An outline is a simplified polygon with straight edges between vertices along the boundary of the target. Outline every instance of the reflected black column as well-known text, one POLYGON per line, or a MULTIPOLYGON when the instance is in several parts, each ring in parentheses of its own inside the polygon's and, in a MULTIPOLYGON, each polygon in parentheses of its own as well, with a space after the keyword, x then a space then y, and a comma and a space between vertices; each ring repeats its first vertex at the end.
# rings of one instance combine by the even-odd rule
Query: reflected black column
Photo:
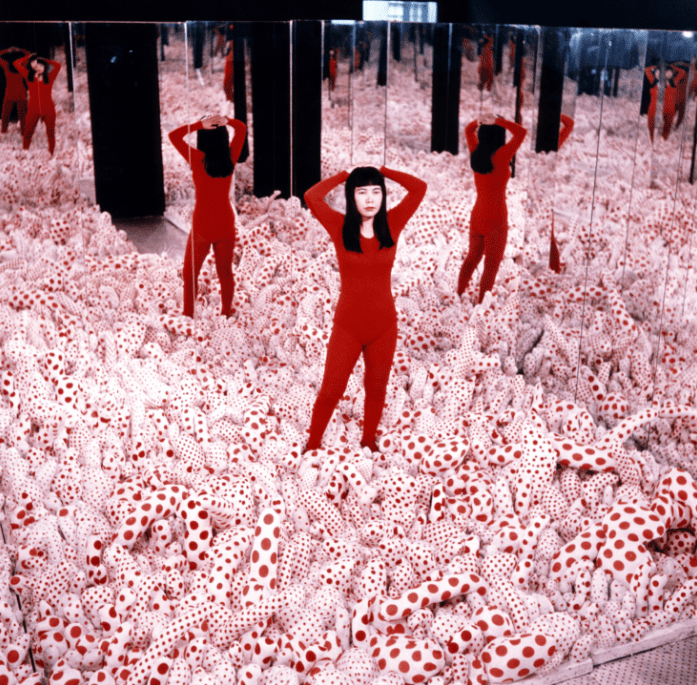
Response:
POLYGON ((204 30, 204 23, 200 21, 196 21, 188 23, 191 29, 191 37, 193 48, 193 69, 201 69, 203 65, 204 30))
POLYGON ((73 57, 71 53, 71 26, 67 21, 63 26, 63 32, 64 50, 66 66, 67 87, 69 92, 73 92, 73 57))
POLYGON ((433 44, 433 69, 431 133, 431 152, 448 151, 455 155, 459 153, 459 116, 461 69, 461 34, 460 25, 452 25, 452 34, 450 24, 438 24, 434 27, 433 44))
POLYGON ((125 217, 162 214, 165 207, 159 101, 157 41, 157 24, 106 24, 90 23, 85 26, 85 43, 94 157, 96 201, 102 209, 117 217, 125 217))
POLYGON ((539 110, 536 141, 536 152, 556 151, 558 147, 558 142, 564 80, 565 57, 567 42, 566 38, 567 34, 566 29, 547 27, 542 29, 542 60, 540 82, 540 91, 539 110))
POLYGON ((381 28, 379 60, 378 61, 377 86, 387 86, 387 43, 388 37, 387 28, 387 24, 384 25, 384 32, 381 28))
MULTIPOLYGON (((232 30, 233 48, 233 95, 235 118, 247 124, 246 76, 246 54, 245 43, 246 31, 245 27, 238 22, 234 25, 232 30)), ((246 137, 243 146, 238 162, 243 162, 247 160, 249 153, 248 137, 246 137)))
POLYGON ((162 23, 164 24, 160 24, 160 57, 161 61, 165 61, 165 52, 164 47, 169 45, 168 30, 167 24, 162 23))
POLYGON ((0 22, 0 50, 9 47, 19 47, 43 57, 52 57, 52 48, 62 43, 61 28, 55 24, 41 23, 10 22, 6 23, 0 22))
POLYGON ((275 190, 280 190, 282 198, 290 197, 290 77, 288 60, 290 47, 288 24, 260 23, 253 24, 251 32, 252 40, 251 62, 254 133, 254 194, 258 197, 270 196, 275 190))
POLYGON ((495 63, 495 67, 494 71, 495 75, 499 75, 502 73, 503 61, 503 52, 504 44, 508 43, 508 33, 503 26, 496 26, 495 35, 494 59, 495 63))
POLYGON ((392 48, 392 56, 395 61, 401 61, 401 39, 402 37, 401 24, 395 23, 390 24, 391 36, 390 40, 392 48))
POLYGON ((292 86, 292 143, 293 147, 292 162, 292 194, 302 198, 305 191, 321 180, 321 93, 322 85, 322 26, 320 21, 295 21, 292 26, 293 35, 292 86))
POLYGON ((330 51, 332 47, 331 36, 331 23, 327 20, 324 24, 323 38, 322 79, 324 81, 330 77, 330 51))

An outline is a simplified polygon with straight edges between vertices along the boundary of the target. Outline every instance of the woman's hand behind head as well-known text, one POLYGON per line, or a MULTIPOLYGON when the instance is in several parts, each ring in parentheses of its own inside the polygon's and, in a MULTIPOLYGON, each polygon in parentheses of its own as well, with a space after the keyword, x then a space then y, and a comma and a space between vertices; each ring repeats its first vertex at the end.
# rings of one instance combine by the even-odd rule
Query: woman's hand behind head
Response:
POLYGON ((214 115, 209 117, 204 118, 201 122, 204 129, 211 129, 216 128, 220 126, 225 126, 227 122, 226 118, 220 115, 214 115))

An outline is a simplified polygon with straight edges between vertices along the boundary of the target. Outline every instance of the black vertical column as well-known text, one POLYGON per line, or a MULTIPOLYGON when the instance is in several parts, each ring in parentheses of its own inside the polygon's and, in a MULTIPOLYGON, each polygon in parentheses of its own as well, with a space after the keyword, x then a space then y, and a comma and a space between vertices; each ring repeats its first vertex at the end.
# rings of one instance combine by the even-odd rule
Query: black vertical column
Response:
POLYGON ((448 151, 453 155, 459 154, 459 116, 461 69, 461 24, 435 24, 433 34, 433 69, 431 135, 431 151, 436 152, 448 151))
POLYGON ((321 104, 322 72, 322 26, 320 21, 295 21, 292 25, 292 144, 293 148, 292 161, 292 195, 302 198, 308 189, 321 180, 321 104))
POLYGON ((168 32, 168 28, 167 24, 162 23, 164 24, 160 24, 160 57, 161 61, 165 61, 165 53, 164 46, 169 45, 168 32))
MULTIPOLYGON (((232 29, 233 51, 233 95, 235 118, 247 124, 246 73, 246 26, 236 21, 232 29)), ((243 146, 238 162, 243 162, 247 160, 249 153, 248 137, 246 137, 243 146)))
POLYGON ((379 33, 380 46, 379 53, 377 79, 377 86, 387 86, 387 78, 388 50, 387 46, 388 38, 388 26, 387 21, 378 25, 374 35, 379 33))
POLYGON ((330 50, 332 49, 331 32, 331 21, 324 21, 323 38, 323 46, 322 69, 322 79, 324 80, 330 78, 330 50))
POLYGON ((125 217, 162 214, 165 207, 159 101, 157 46, 157 24, 129 24, 87 23, 85 27, 85 40, 95 174, 96 199, 101 208, 116 217, 125 217))
POLYGON ((291 144, 290 123, 290 85, 291 77, 289 67, 290 32, 288 23, 276 23, 256 22, 251 27, 252 47, 251 57, 254 134, 254 194, 258 197, 270 196, 275 190, 280 190, 282 198, 290 198, 290 148, 291 144))
POLYGON ((401 24, 394 22, 390 24, 391 35, 390 42, 391 40, 392 53, 393 59, 398 62, 401 61, 401 47, 402 31, 401 24))
POLYGON ((187 23, 190 32, 193 49, 193 69, 201 69, 203 65, 204 30, 204 22, 200 21, 192 21, 187 23))
POLYGON ((542 63, 541 67, 539 108, 536 141, 536 152, 557 151, 564 80, 565 53, 567 44, 565 28, 543 27, 542 32, 542 63))
POLYGON ((74 87, 73 84, 73 56, 71 50, 71 26, 67 21, 63 25, 63 35, 64 51, 66 66, 67 87, 69 92, 73 92, 74 87))
POLYGON ((495 30, 494 49, 494 71, 495 75, 499 75, 502 73, 503 59, 503 52, 504 44, 508 44, 508 31, 502 26, 497 25, 495 30))

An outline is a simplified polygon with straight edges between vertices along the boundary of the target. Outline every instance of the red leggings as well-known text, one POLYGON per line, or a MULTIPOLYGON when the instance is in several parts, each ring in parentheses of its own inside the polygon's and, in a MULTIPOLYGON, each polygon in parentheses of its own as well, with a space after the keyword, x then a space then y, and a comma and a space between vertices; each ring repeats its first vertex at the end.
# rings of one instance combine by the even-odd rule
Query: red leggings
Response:
POLYGON ((667 140, 671 131, 676 109, 676 89, 672 87, 666 87, 664 94, 663 123, 662 136, 664 140, 667 140))
POLYGON ((23 135, 24 134, 25 126, 25 121, 27 110, 27 99, 17 100, 10 98, 5 98, 2 109, 1 128, 2 133, 7 132, 11 113, 13 105, 16 105, 20 125, 20 129, 23 135))
POLYGON ((56 115, 55 111, 51 111, 44 114, 39 113, 30 109, 27 113, 25 123, 23 134, 23 149, 28 149, 31 143, 32 138, 37 124, 40 118, 45 123, 48 141, 48 150, 52 156, 55 148, 55 129, 56 115))
POLYGON ((500 219, 477 221, 471 221, 469 249, 459 275, 457 292, 461 295, 467 288, 473 273, 483 256, 485 257, 484 267, 480 283, 479 304, 483 301, 484 293, 493 289, 499 267, 504 255, 507 239, 507 226, 505 219, 502 227, 500 219))
POLYGON ((365 397, 363 432, 361 444, 377 451, 375 440, 378 425, 384 408, 387 386, 391 370, 397 339, 397 322, 390 326, 371 342, 363 344, 351 333, 335 322, 328 344, 324 376, 313 410, 309 439, 305 450, 318 449, 327 426, 347 386, 352 371, 362 351, 365 364, 365 375, 364 379, 365 397))
POLYGON ((189 235, 185 252, 183 270, 184 292, 184 303, 183 314, 193 318, 194 304, 197 294, 199 273, 211 247, 213 246, 217 274, 220 283, 221 293, 221 314, 229 317, 234 294, 234 277, 232 271, 232 260, 235 243, 235 239, 220 241, 212 243, 201 237, 195 237, 193 228, 189 235))

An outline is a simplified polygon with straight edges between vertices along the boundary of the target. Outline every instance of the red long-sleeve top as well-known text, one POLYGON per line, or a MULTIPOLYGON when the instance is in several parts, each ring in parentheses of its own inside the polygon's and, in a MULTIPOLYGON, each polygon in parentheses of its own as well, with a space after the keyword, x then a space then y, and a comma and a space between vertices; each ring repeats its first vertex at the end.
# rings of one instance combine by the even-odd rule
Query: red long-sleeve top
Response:
MULTIPOLYGON (((232 182, 232 175, 220 179, 209 176, 204 167, 204 153, 196 148, 190 146, 184 141, 184 137, 203 128, 201 121, 193 124, 182 126, 168 133, 170 140, 177 150, 187 161, 191 168, 196 194, 195 205, 192 220, 192 224, 198 236, 212 243, 224 240, 234 239, 234 214, 229 196, 232 182)), ((247 128, 245 124, 229 117, 226 122, 233 128, 234 133, 230 146, 230 153, 233 164, 236 164, 243 146, 247 128)))
POLYGON ((397 319, 391 288, 391 273, 401 232, 424 198, 427 188, 425 182, 409 174, 384 167, 379 168, 384 177, 401 184, 408 192, 406 196, 398 205, 386 212, 390 233, 395 243, 393 247, 380 249, 378 238, 360 238, 362 254, 346 250, 343 243, 343 231, 344 215, 330 207, 323 199, 328 193, 348 178, 349 174, 345 171, 320 182, 307 191, 304 196, 307 206, 329 234, 336 250, 341 280, 341 291, 335 315, 335 323, 350 331, 359 332, 366 340, 378 334, 397 319))
MULTIPOLYGON (((506 188, 511 175, 510 162, 522 143, 527 133, 527 128, 499 117, 494 122, 509 131, 512 135, 512 139, 496 151, 492 156, 493 170, 486 174, 474 173, 477 196, 472 212, 472 220, 486 219, 497 219, 507 221, 506 188)), ((478 123, 475 119, 465 129, 467 144, 471 155, 478 145, 478 137, 476 133, 478 123)))
POLYGON ((43 75, 34 74, 34 79, 29 82, 29 72, 28 65, 31 55, 28 55, 15 61, 14 65, 17 70, 27 81, 29 93, 28 104, 28 112, 36 111, 40 116, 55 112, 55 105, 52 98, 52 87, 59 72, 61 67, 60 63, 53 60, 42 58, 50 67, 47 74, 48 82, 44 82, 43 75))
POLYGON ((23 49, 15 48, 10 47, 0 52, 0 66, 4 70, 6 82, 5 91, 5 100, 9 99, 14 101, 21 100, 26 100, 27 96, 27 92, 23 77, 21 73, 10 70, 10 63, 2 56, 8 54, 16 54, 21 51, 26 56, 32 54, 23 49))

